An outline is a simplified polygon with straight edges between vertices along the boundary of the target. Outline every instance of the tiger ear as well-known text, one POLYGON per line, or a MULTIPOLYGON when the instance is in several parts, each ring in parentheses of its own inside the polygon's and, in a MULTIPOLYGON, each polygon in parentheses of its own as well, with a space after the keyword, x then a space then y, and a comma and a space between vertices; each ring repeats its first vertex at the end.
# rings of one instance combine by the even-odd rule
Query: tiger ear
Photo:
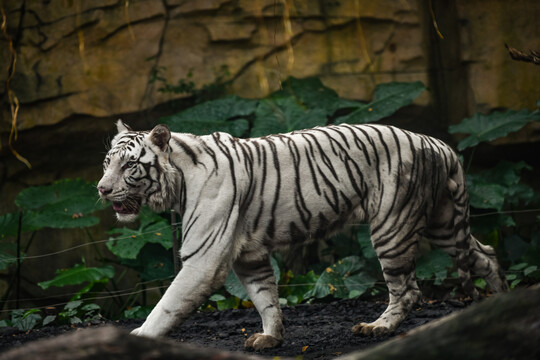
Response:
POLYGON ((161 151, 165 151, 168 145, 171 136, 169 128, 166 125, 160 124, 156 126, 155 126, 151 132, 149 136, 152 143, 160 148, 161 151))
POLYGON ((130 131, 133 131, 131 127, 124 123, 122 123, 124 122, 120 119, 119 118, 116 124, 118 132, 119 133, 130 131))

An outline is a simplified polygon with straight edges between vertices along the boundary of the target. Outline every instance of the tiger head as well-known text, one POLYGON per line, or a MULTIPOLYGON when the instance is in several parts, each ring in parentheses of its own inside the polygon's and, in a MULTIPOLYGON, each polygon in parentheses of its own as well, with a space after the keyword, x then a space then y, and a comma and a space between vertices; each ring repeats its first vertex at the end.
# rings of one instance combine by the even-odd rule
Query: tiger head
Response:
POLYGON ((111 142, 111 148, 108 152, 103 163, 104 174, 97 186, 100 199, 111 201, 119 221, 130 222, 136 219, 142 205, 147 205, 156 212, 161 212, 171 208, 174 195, 176 173, 169 160, 170 154, 169 142, 171 135, 167 125, 157 125, 152 131, 134 131, 119 119, 117 125, 118 133, 111 142))

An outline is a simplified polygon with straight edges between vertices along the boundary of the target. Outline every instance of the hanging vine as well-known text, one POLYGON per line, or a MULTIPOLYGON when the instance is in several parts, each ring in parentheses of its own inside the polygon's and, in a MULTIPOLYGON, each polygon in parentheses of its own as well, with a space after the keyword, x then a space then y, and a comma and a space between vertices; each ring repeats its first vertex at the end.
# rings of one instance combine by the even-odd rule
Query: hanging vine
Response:
POLYGON ((12 39, 7 30, 7 18, 3 4, 3 2, 0 2, 1 14, 2 17, 1 28, 2 33, 8 44, 9 50, 9 57, 8 64, 6 69, 8 74, 5 85, 6 91, 8 95, 8 100, 10 105, 11 117, 11 128, 8 143, 10 150, 17 159, 23 163, 31 170, 31 165, 29 161, 17 152, 14 148, 13 143, 18 139, 17 124, 18 114, 20 106, 19 101, 15 93, 11 87, 11 81, 14 75, 17 61, 17 53, 14 47, 12 39))

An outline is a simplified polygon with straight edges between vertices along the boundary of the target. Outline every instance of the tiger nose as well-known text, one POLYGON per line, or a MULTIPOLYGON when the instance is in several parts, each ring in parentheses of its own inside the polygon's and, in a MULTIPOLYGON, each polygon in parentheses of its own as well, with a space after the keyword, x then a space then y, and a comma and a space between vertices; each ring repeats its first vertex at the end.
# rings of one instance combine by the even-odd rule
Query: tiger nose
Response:
POLYGON ((111 193, 113 189, 105 187, 101 186, 100 187, 99 185, 98 190, 101 195, 107 195, 111 193))

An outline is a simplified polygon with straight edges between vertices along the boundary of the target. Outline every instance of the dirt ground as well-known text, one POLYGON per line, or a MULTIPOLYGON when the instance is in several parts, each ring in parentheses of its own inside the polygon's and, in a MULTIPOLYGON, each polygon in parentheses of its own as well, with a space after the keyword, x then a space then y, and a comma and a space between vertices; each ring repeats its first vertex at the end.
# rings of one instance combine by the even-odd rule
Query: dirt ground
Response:
MULTIPOLYGON (((427 302, 415 308, 392 336, 378 337, 367 337, 353 334, 350 329, 355 323, 374 320, 384 311, 386 304, 382 302, 371 302, 355 299, 332 302, 325 304, 307 304, 283 308, 286 330, 284 343, 280 348, 261 351, 262 356, 285 356, 292 357, 303 356, 303 359, 330 359, 354 351, 360 350, 404 333, 416 327, 460 309, 468 305, 459 301, 427 302)), ((189 320, 168 336, 177 341, 195 344, 199 346, 247 352, 243 346, 245 339, 261 329, 260 317, 255 309, 243 309, 198 313, 194 314, 189 320)), ((26 332, 11 328, 0 329, 0 353, 30 341, 58 336, 82 327, 111 324, 130 330, 140 325, 143 320, 131 320, 109 321, 105 320, 91 324, 86 324, 76 327, 66 326, 54 327, 50 326, 26 332)))

